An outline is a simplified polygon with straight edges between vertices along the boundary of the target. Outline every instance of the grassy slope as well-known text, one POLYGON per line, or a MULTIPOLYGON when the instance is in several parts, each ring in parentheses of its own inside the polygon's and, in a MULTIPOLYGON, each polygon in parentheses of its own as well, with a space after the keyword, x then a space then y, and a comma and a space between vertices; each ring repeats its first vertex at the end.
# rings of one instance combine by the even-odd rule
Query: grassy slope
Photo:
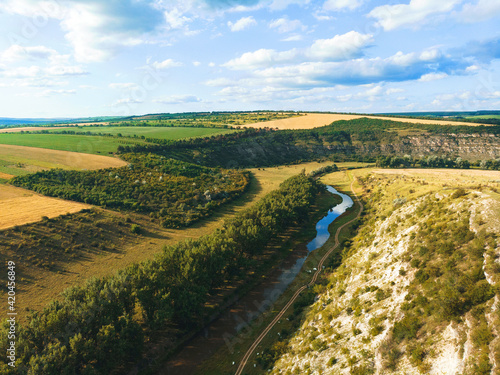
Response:
POLYGON ((121 140, 117 138, 81 136, 73 135, 27 134, 11 133, 9 134, 0 134, 0 144, 6 144, 13 145, 37 147, 57 150, 78 152, 94 154, 108 154, 116 152, 118 145, 134 143, 141 144, 146 143, 141 140, 121 140))
MULTIPOLYGON (((479 177, 478 171, 392 170, 365 169, 352 171, 356 175, 364 176, 374 173, 369 188, 373 190, 366 195, 365 200, 377 199, 371 210, 376 214, 354 242, 355 248, 360 250, 347 257, 346 264, 331 276, 329 286, 320 296, 320 300, 309 308, 300 325, 301 329, 293 334, 290 346, 284 345, 278 357, 283 358, 272 373, 277 374, 280 369, 291 373, 307 373, 308 369, 322 373, 336 373, 341 370, 359 374, 372 373, 370 362, 380 366, 387 366, 382 373, 392 373, 389 359, 392 355, 396 362, 401 361, 400 371, 408 374, 427 373, 429 366, 455 366, 449 353, 459 349, 469 336, 469 352, 468 373, 480 374, 475 366, 479 355, 487 354, 488 329, 479 327, 477 322, 489 320, 490 328, 495 326, 495 314, 490 314, 491 300, 485 304, 485 310, 475 310, 450 328, 446 328, 450 321, 439 322, 437 311, 422 313, 419 319, 427 325, 417 336, 421 346, 413 341, 403 341, 402 348, 379 349, 384 353, 382 363, 372 354, 373 348, 382 347, 381 342, 392 342, 387 329, 403 316, 391 309, 402 303, 407 283, 413 279, 415 272, 404 252, 398 256, 400 239, 396 240, 396 236, 406 237, 404 230, 418 220, 418 215, 411 214, 405 219, 403 213, 390 217, 395 210, 394 199, 405 197, 411 205, 421 197, 428 196, 433 200, 448 196, 458 187, 472 188, 482 184, 487 197, 498 202, 500 195, 491 190, 500 188, 500 171, 494 177, 490 171, 479 177), (393 293, 373 301, 375 294, 367 293, 365 287, 375 285, 393 293), (459 340, 446 339, 445 329, 458 331, 459 340), (387 217, 386 229, 381 236, 371 237, 387 217), (346 313, 346 307, 350 306, 354 309, 361 300, 361 312, 346 313), (409 344, 407 348, 409 360, 402 354, 405 344, 409 344), (426 341, 425 329, 432 332, 426 341), (472 324, 472 329, 468 330, 465 320, 472 324), (381 317, 380 321, 369 319, 381 317), (282 357, 281 353, 292 353, 282 357), (381 200, 379 189, 384 196, 381 200), (376 191, 376 196, 369 195, 376 191), (390 283, 391 279, 397 283, 390 283)), ((485 222, 479 221, 481 226, 488 231, 500 231, 498 220, 490 220, 493 216, 483 209, 475 212, 485 215, 485 222)), ((439 203, 425 205, 424 209, 430 211, 430 219, 439 229, 439 221, 451 219, 452 214, 441 215, 431 213, 439 203)), ((260 368, 253 369, 249 367, 247 374, 262 374, 268 372, 260 368)), ((325 180, 332 182, 342 176, 338 172, 328 176, 325 180)), ((402 322, 396 335, 411 337, 411 331, 401 331, 402 322)), ((448 201, 444 204, 452 203, 450 207, 460 207, 461 199, 448 201)), ((442 267, 448 269, 457 259, 445 261, 442 267)), ((498 342, 489 348, 498 356, 498 342)), ((416 295, 413 289, 409 294, 408 302, 416 295)), ((276 348, 276 339, 266 346, 276 348)), ((467 199, 474 201, 476 194, 470 194, 467 199)), ((433 253, 431 258, 434 263, 439 256, 433 253)), ((430 283, 424 287, 425 293, 429 293, 430 283)), ((488 272, 492 272, 489 259, 487 261, 488 272)), ((454 237, 447 235, 442 240, 454 237)))

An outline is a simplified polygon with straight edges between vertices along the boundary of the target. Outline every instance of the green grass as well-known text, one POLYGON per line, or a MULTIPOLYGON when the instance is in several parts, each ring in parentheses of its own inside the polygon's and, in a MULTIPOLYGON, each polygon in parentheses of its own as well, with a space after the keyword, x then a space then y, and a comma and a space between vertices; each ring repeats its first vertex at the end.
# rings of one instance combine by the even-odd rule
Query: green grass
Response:
POLYGON ((481 115, 477 116, 469 116, 465 118, 469 119, 500 119, 500 115, 481 115))
POLYGON ((0 134, 0 144, 36 147, 57 150, 79 152, 93 154, 107 154, 116 152, 119 145, 136 144, 143 144, 147 142, 139 139, 135 140, 94 136, 74 135, 44 134, 31 134, 9 133, 7 134, 0 134))
POLYGON ((65 130, 72 130, 72 131, 85 133, 87 132, 108 134, 115 135, 120 134, 124 136, 132 136, 136 135, 139 137, 143 136, 149 138, 176 140, 186 138, 204 137, 221 134, 226 134, 234 132, 238 130, 215 128, 180 127, 154 127, 148 126, 144 127, 140 126, 112 126, 90 127, 86 126, 72 129, 61 129, 47 130, 50 132, 65 130))

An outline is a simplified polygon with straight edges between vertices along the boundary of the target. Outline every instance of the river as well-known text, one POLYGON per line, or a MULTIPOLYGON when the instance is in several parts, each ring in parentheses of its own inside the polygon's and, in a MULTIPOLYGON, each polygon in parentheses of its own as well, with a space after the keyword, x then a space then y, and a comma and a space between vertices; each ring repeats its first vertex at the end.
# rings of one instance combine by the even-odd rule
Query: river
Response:
POLYGON ((205 360, 211 357, 222 345, 226 344, 231 352, 237 334, 245 333, 245 330, 250 330, 250 323, 258 317, 274 303, 298 274, 310 252, 314 251, 324 245, 330 236, 328 226, 354 204, 353 200, 347 195, 339 192, 331 186, 326 186, 329 192, 342 197, 342 202, 331 208, 328 212, 316 225, 317 236, 301 251, 295 251, 286 259, 280 265, 272 275, 266 278, 264 282, 253 289, 224 312, 201 332, 187 343, 184 348, 167 363, 160 374, 177 375, 188 375, 194 373, 197 367, 205 360))

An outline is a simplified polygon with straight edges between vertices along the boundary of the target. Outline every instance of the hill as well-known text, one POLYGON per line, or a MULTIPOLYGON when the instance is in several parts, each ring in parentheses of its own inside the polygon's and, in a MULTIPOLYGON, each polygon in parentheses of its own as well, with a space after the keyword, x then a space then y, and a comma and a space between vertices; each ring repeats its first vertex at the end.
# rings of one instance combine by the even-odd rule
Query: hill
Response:
POLYGON ((499 308, 500 254, 500 197, 497 192, 500 180, 500 172, 487 172, 495 175, 477 176, 478 180, 489 181, 489 187, 474 185, 474 175, 464 171, 446 172, 446 180, 430 180, 428 171, 414 170, 402 174, 377 170, 370 174, 359 172, 358 179, 363 185, 367 213, 357 235, 345 244, 341 265, 324 280, 322 290, 304 315, 295 332, 279 339, 256 360, 273 374, 325 373, 340 374, 425 374, 489 374, 498 371, 500 356, 500 343, 497 337, 500 320, 499 308))

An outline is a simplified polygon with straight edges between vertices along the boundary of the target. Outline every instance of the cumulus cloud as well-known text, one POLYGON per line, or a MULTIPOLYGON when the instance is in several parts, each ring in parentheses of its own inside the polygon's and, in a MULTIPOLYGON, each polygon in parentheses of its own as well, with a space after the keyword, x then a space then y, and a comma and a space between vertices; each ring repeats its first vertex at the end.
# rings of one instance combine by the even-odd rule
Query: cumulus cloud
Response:
POLYGON ((348 9, 349 10, 353 10, 359 7, 363 2, 360 0, 327 0, 323 5, 323 9, 329 11, 336 11, 348 9))
POLYGON ((355 31, 351 31, 342 35, 337 35, 330 39, 324 39, 316 40, 307 52, 307 55, 314 59, 330 61, 349 59, 360 56, 362 52, 362 49, 373 42, 373 36, 369 34, 361 34, 355 31))
POLYGON ((278 51, 270 49, 262 49, 252 52, 245 53, 239 57, 226 62, 223 66, 235 70, 250 70, 282 64, 286 64, 311 61, 338 61, 351 59, 362 55, 362 50, 373 42, 373 36, 366 34, 362 34, 352 31, 345 34, 337 35, 330 39, 323 39, 317 40, 308 48, 300 50, 296 49, 292 49, 287 51, 278 51))
POLYGON ((183 64, 179 62, 174 61, 173 59, 166 59, 166 60, 159 62, 155 61, 151 63, 150 62, 151 66, 157 70, 163 70, 175 67, 179 67, 183 66, 183 64))
POLYGON ((273 20, 269 25, 270 29, 271 28, 277 29, 279 33, 285 33, 297 30, 297 29, 306 30, 306 27, 298 20, 290 20, 287 18, 278 18, 280 19, 273 20))
POLYGON ((38 16, 47 19, 55 19, 59 21, 67 39, 73 47, 76 60, 82 62, 91 62, 102 61, 112 56, 119 46, 135 45, 141 43, 144 35, 152 32, 165 22, 162 11, 149 2, 145 1, 125 0, 121 1, 71 0, 50 4, 34 0, 6 0, 0 4, 0 9, 11 14, 18 14, 26 16, 38 16))
POLYGON ((227 24, 230 29, 232 32, 241 31, 246 29, 252 26, 257 24, 257 21, 251 16, 247 16, 249 17, 244 17, 233 23, 233 22, 229 21, 227 24))
POLYGON ((381 26, 385 31, 396 29, 400 27, 409 26, 418 27, 423 23, 427 22, 430 16, 436 14, 450 12, 455 6, 464 0, 442 0, 438 1, 428 0, 411 0, 409 4, 384 5, 374 8, 367 16, 377 19, 377 25, 381 26))
POLYGON ((426 82, 433 81, 445 78, 448 76, 446 73, 428 73, 423 75, 422 75, 419 80, 419 81, 426 82))
MULTIPOLYGON (((231 85, 226 80, 218 82, 214 79, 209 83, 213 86, 239 86, 245 87, 252 86, 259 86, 278 87, 290 89, 309 89, 321 87, 330 87, 338 85, 351 86, 373 84, 378 84, 384 82, 399 82, 413 80, 436 78, 454 74, 465 74, 465 68, 470 64, 463 61, 451 59, 440 53, 406 53, 399 52, 386 58, 357 58, 339 61, 313 61, 285 64, 279 66, 271 64, 257 68, 256 64, 249 59, 245 59, 247 69, 252 71, 251 77, 234 81, 231 85)), ((254 54, 249 56, 261 64, 263 60, 262 56, 258 57, 254 54)), ((371 92, 371 96, 382 93, 378 87, 375 92, 371 92)), ((243 61, 238 61, 238 67, 243 67, 243 61)), ((269 50, 265 54, 269 56, 269 50)))

